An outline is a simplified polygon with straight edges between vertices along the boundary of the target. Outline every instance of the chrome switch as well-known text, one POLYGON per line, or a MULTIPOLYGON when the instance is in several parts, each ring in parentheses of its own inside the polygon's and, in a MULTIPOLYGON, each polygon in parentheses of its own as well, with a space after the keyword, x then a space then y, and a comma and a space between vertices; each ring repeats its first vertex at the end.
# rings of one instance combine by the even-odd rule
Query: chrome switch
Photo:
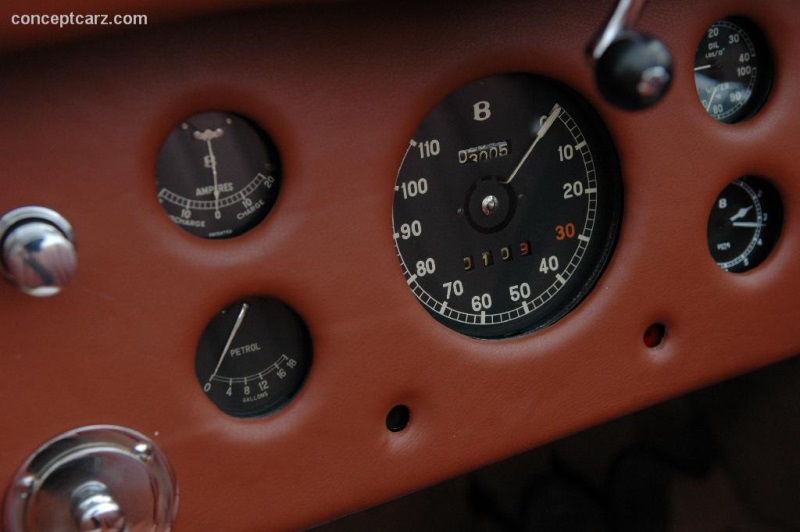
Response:
POLYGON ((4 275, 25 293, 33 296, 42 297, 55 295, 72 280, 77 268, 77 253, 73 232, 70 224, 59 214, 51 209, 35 206, 26 206, 11 211, 0 218, 0 245, 2 249, 2 267, 4 275))

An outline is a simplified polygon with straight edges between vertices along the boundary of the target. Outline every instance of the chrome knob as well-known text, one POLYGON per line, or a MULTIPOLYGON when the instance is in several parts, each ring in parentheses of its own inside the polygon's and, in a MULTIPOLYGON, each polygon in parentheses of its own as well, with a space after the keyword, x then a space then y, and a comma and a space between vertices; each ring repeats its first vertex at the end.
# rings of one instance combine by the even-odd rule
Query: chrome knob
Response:
POLYGON ((97 481, 89 481, 77 488, 73 493, 73 517, 79 531, 84 532, 122 532, 129 528, 120 506, 113 498, 105 484, 97 481))
POLYGON ((66 432, 46 443, 28 457, 13 479, 6 494, 1 529, 7 532, 61 531, 66 532, 106 532, 127 531, 170 532, 177 514, 178 494, 175 473, 162 450, 151 440, 142 434, 124 427, 112 426, 88 426, 66 432))
POLYGON ((40 297, 55 295, 72 280, 77 268, 77 255, 72 228, 66 220, 56 212, 42 207, 29 206, 12 210, 0 219, 0 242, 2 242, 2 268, 5 276, 27 294, 40 297))

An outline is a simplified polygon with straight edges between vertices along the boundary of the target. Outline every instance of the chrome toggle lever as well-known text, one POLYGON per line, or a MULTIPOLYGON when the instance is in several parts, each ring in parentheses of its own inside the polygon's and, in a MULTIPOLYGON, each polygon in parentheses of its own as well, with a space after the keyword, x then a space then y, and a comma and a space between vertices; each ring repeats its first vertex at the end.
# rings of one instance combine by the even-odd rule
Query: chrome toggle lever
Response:
POLYGON ((632 28, 644 6, 646 0, 620 0, 605 26, 589 46, 587 53, 594 68, 596 85, 605 99, 617 107, 628 110, 640 110, 650 107, 662 99, 669 89, 672 79, 672 56, 665 44, 654 37, 636 32, 632 28))

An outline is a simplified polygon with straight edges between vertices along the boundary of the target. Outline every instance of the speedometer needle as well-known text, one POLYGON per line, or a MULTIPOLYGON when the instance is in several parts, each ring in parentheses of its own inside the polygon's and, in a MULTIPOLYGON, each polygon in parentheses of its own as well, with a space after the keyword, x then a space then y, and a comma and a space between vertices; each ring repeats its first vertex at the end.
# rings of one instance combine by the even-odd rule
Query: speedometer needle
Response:
POLYGON ((243 303, 242 307, 238 315, 227 341, 212 375, 208 378, 209 384, 216 376, 227 353, 244 319, 249 306, 247 303, 243 303))
POLYGON ((532 152, 537 143, 542 139, 558 117, 562 109, 559 104, 556 103, 551 110, 544 123, 538 131, 536 136, 528 149, 507 180, 500 182, 507 185, 513 180, 532 152))

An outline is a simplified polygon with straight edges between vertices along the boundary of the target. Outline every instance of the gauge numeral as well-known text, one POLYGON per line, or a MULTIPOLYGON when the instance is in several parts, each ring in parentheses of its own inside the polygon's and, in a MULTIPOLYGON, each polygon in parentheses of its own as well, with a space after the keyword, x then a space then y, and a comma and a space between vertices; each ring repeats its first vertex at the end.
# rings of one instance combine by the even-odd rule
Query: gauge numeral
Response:
POLYGON ((434 139, 433 140, 420 142, 417 146, 420 152, 420 158, 423 159, 430 157, 437 156, 440 152, 440 144, 438 140, 434 139))
POLYGON ((564 199, 568 199, 581 196, 584 192, 584 186, 582 182, 578 181, 572 183, 565 183, 562 187, 564 191, 564 199))
POLYGON ((745 53, 741 53, 739 58, 739 62, 744 63, 749 62, 751 58, 751 54, 747 52, 743 52, 745 53))
POLYGON ((719 34, 719 28, 715 26, 713 26, 708 30, 707 35, 708 33, 708 38, 713 38, 718 36, 719 34))
POLYGON ((560 162, 567 161, 573 159, 574 155, 574 149, 572 145, 566 144, 558 147, 559 158, 560 162))
POLYGON ((434 274, 436 267, 435 262, 433 258, 428 258, 423 261, 418 261, 416 264, 416 275, 419 277, 424 277, 425 275, 434 274))
POLYGON ((728 42, 729 40, 729 44, 734 44, 740 42, 740 38, 741 38, 739 34, 730 34, 729 37, 728 42))
POLYGON ((556 236, 556 240, 561 241, 568 239, 574 238, 576 235, 576 229, 574 223, 568 223, 564 225, 557 225, 555 228, 556 236))
POLYGON ((477 312, 490 309, 492 305, 492 299, 489 293, 485 293, 485 294, 478 296, 477 295, 472 298, 471 303, 472 309, 477 312))
POLYGON ((410 223, 402 224, 400 228, 400 236, 403 240, 407 240, 413 237, 417 237, 421 236, 422 232, 422 226, 420 221, 415 220, 410 223))
POLYGON ((446 289, 446 299, 450 299, 451 295, 459 296, 463 295, 464 291, 463 283, 459 280, 455 280, 457 281, 443 283, 442 287, 446 289))
POLYGON ((269 387, 269 385, 267 381, 261 380, 258 384, 259 388, 262 392, 267 390, 269 387))
POLYGON ((549 273, 550 271, 554 271, 558 270, 559 266, 559 262, 557 257, 554 254, 553 256, 542 258, 540 264, 539 271, 545 274, 549 273))
POLYGON ((514 285, 509 287, 509 293, 511 301, 516 302, 520 301, 522 299, 527 299, 531 297, 531 289, 529 283, 523 283, 519 285, 514 285))
POLYGON ((428 182, 424 177, 419 179, 400 184, 400 190, 402 191, 403 199, 407 199, 415 197, 418 195, 425 195, 428 191, 428 182))
POLYGON ((182 209, 181 214, 182 218, 186 219, 190 219, 192 214, 192 211, 189 209, 182 209))
POLYGON ((245 395, 249 395, 251 390, 249 385, 244 385, 244 393, 245 395))
POLYGON ((736 69, 738 78, 739 77, 743 77, 752 75, 753 73, 754 68, 749 65, 745 65, 747 66, 741 66, 736 69))
MULTIPOLYGON (((231 386, 229 386, 226 391, 226 395, 230 397, 231 396, 233 395, 233 391, 231 386)), ((249 390, 249 388, 247 387, 245 387, 246 390, 249 390)), ((244 393, 250 393, 247 391, 244 393)))

